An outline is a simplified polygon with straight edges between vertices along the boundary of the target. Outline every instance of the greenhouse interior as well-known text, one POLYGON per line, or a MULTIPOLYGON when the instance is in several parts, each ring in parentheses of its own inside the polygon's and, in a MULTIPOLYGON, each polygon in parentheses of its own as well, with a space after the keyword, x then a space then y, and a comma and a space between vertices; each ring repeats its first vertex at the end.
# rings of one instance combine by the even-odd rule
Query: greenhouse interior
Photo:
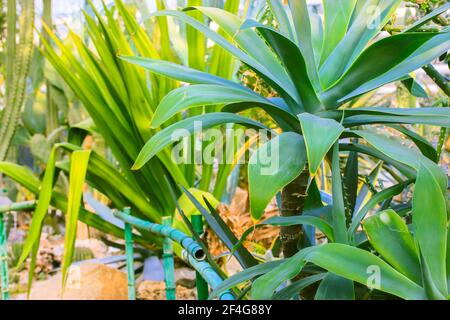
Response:
POLYGON ((282 308, 274 300, 299 306, 307 300, 450 300, 450 166, 450 0, 0 0, 0 308, 16 300, 82 300, 173 301, 183 307, 162 311, 215 318, 207 303, 225 306, 224 314, 272 316, 282 308))

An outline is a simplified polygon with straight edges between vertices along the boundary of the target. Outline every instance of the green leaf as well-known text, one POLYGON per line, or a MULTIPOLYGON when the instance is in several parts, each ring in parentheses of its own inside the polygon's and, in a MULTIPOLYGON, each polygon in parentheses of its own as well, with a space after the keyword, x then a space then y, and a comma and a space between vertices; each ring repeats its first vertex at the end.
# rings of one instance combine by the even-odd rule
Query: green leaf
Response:
POLYGON ((306 263, 306 256, 315 249, 315 247, 311 247, 302 250, 290 258, 285 260, 282 264, 273 268, 268 272, 256 280, 253 284, 251 292, 251 296, 253 300, 270 300, 275 290, 284 282, 295 277, 303 268, 306 263))
POLYGON ((323 2, 325 27, 324 28, 324 42, 321 54, 321 62, 322 64, 343 38, 347 32, 355 5, 357 1, 355 0, 324 0, 323 2))
POLYGON ((84 184, 91 151, 89 150, 80 150, 72 153, 71 160, 70 176, 69 180, 70 184, 69 186, 68 203, 66 217, 66 229, 64 245, 65 250, 62 263, 62 274, 63 286, 64 288, 67 278, 67 273, 72 262, 74 252, 78 221, 82 195, 83 191, 83 184, 84 184))
POLYGON ((328 273, 325 277, 321 282, 318 288, 315 296, 315 300, 355 300, 355 294, 354 285, 352 281, 342 277, 336 275, 332 273, 328 273))
POLYGON ((191 68, 182 65, 167 61, 140 57, 128 56, 120 56, 120 59, 141 67, 154 73, 187 83, 196 84, 214 84, 237 88, 246 88, 241 85, 214 75, 191 68))
POLYGON ((271 105, 270 101, 255 93, 250 90, 244 88, 226 87, 221 85, 201 84, 181 87, 172 91, 167 95, 163 99, 159 105, 155 113, 151 124, 152 128, 157 128, 179 112, 188 109, 201 106, 205 106, 221 104, 245 103, 253 103, 271 105))
POLYGON ((320 274, 309 276, 300 280, 296 281, 284 288, 275 293, 272 298, 274 300, 289 300, 295 297, 299 298, 298 297, 301 291, 305 288, 313 284, 318 281, 322 280, 328 273, 320 273, 320 274))
POLYGON ((417 146, 424 156, 425 156, 432 161, 436 163, 438 162, 438 155, 436 150, 433 145, 420 135, 411 130, 410 130, 403 126, 399 125, 388 125, 391 127, 400 132, 413 141, 416 146, 417 146))
POLYGON ((292 41, 296 41, 292 25, 289 16, 288 16, 283 4, 280 0, 268 0, 267 3, 274 16, 274 17, 278 23, 278 28, 282 34, 292 41))
POLYGON ((414 236, 418 243, 425 267, 429 270, 432 282, 444 297, 448 296, 446 270, 447 221, 446 200, 444 193, 446 196, 446 185, 443 191, 438 174, 444 174, 434 172, 430 167, 421 162, 417 177, 416 184, 413 196, 413 224, 414 236))
MULTIPOLYGON (((371 77, 377 73, 372 73, 370 78, 364 78, 360 86, 349 93, 345 96, 340 96, 338 103, 341 104, 365 93, 380 87, 381 86, 403 78, 405 76, 431 62, 450 49, 449 30, 447 30, 440 33, 429 33, 430 39, 421 44, 420 39, 426 37, 420 37, 420 33, 414 35, 418 35, 417 39, 413 39, 412 42, 419 46, 408 56, 398 60, 390 66, 385 66, 386 68, 383 73, 373 78, 371 77)), ((338 86, 330 91, 335 91, 336 94, 341 88, 339 84, 338 86)), ((350 78, 349 78, 343 82, 351 83, 350 78)), ((395 45, 391 50, 396 50, 395 45)), ((384 57, 390 54, 383 54, 384 57)), ((363 64, 366 62, 362 61, 360 62, 363 64)), ((324 97, 322 98, 326 100, 328 98, 324 97)), ((410 48, 414 45, 411 43, 410 48)))
POLYGON ((312 31, 310 16, 308 10, 308 6, 306 0, 290 0, 288 1, 297 38, 297 44, 299 47, 306 62, 309 77, 314 87, 318 92, 323 87, 321 87, 314 53, 312 31))
MULTIPOLYGON (((395 68, 409 58, 426 43, 436 37, 437 33, 405 33, 403 34, 395 35, 378 41, 363 52, 361 55, 335 84, 326 90, 322 98, 327 107, 331 109, 335 108, 338 104, 351 98, 357 96, 388 83, 396 80, 403 76, 408 74, 418 68, 413 63, 409 69, 402 70, 402 74, 398 74, 395 68), (378 79, 369 86, 368 83, 374 79, 378 79), (402 50, 398 50, 401 46, 402 50)), ((429 57, 431 62, 433 58, 429 57)), ((430 61, 422 63, 425 64, 430 61)))
POLYGON ((298 177, 303 170, 306 163, 305 146, 303 137, 295 133, 290 132, 283 133, 265 144, 261 147, 251 156, 248 168, 249 191, 250 201, 250 209, 252 218, 256 220, 260 219, 264 213, 266 207, 273 197, 284 187, 298 177))
POLYGON ((192 135, 198 128, 198 124, 201 124, 201 129, 205 130, 218 125, 232 123, 242 124, 254 128, 266 129, 265 126, 255 121, 249 119, 245 117, 228 113, 210 113, 208 114, 192 117, 178 122, 164 129, 153 136, 145 145, 139 154, 132 169, 137 170, 141 168, 158 153, 171 144, 176 142, 172 140, 174 133, 183 131, 183 133, 192 135))
MULTIPOLYGON (((51 199, 54 180, 55 168, 55 161, 57 146, 56 144, 51 152, 42 183, 37 204, 27 237, 25 241, 21 255, 18 262, 18 266, 22 265, 32 250, 33 246, 40 241, 41 229, 49 208, 51 199)), ((33 254, 37 254, 37 250, 33 250, 33 254)), ((32 274, 35 270, 29 270, 32 274)))
POLYGON ((411 77, 407 78, 409 79, 402 80, 402 83, 414 97, 423 98, 428 98, 428 95, 424 88, 413 78, 411 77))
POLYGON ((440 108, 436 107, 430 108, 396 108, 374 107, 366 107, 362 108, 343 109, 336 111, 317 113, 318 116, 340 120, 344 117, 343 123, 344 127, 350 127, 371 124, 393 123, 394 124, 426 124, 444 127, 450 127, 450 108, 440 108))
POLYGON ((340 171, 339 154, 339 144, 336 142, 334 145, 332 156, 332 190, 333 204, 332 208, 333 226, 335 237, 336 242, 347 244, 348 242, 346 220, 346 210, 344 202, 344 195, 343 188, 342 179, 340 171))
POLYGON ((413 181, 409 180, 404 182, 394 185, 379 192, 374 195, 365 203, 363 207, 358 210, 354 215, 350 226, 348 230, 349 236, 353 237, 361 221, 365 218, 366 214, 378 204, 386 200, 390 199, 399 194, 413 181))
MULTIPOLYGON (((369 0, 365 1, 358 1, 356 6, 354 18, 346 34, 321 66, 319 73, 321 82, 324 87, 328 88, 336 82, 355 60, 360 54, 371 40, 376 36, 381 29, 395 12, 395 11, 402 1, 400 0, 369 0)), ((374 65, 371 60, 366 63, 374 65)))
POLYGON ((242 271, 237 273, 226 279, 213 290, 210 294, 209 299, 213 299, 225 291, 238 285, 241 283, 248 281, 254 278, 266 273, 285 262, 284 260, 277 260, 261 264, 245 269, 242 271))
MULTIPOLYGON (((204 208, 194 196, 185 188, 181 187, 183 191, 189 199, 196 207, 203 216, 210 227, 216 234, 223 243, 231 250, 235 247, 239 240, 236 237, 214 208, 211 205, 206 198, 202 198, 208 207, 208 210, 204 208)), ((255 266, 257 262, 244 246, 239 246, 233 253, 243 268, 249 268, 255 266)))
POLYGON ((326 154, 328 152, 344 130, 343 126, 334 120, 321 118, 311 114, 303 113, 298 116, 300 120, 302 130, 305 141, 309 168, 311 175, 315 175, 326 154))
POLYGON ((305 111, 307 112, 314 113, 324 109, 317 95, 308 75, 307 66, 306 62, 299 47, 293 42, 278 32, 269 27, 248 19, 242 28, 256 27, 256 30, 258 30, 276 53, 283 63, 283 65, 293 81, 302 102, 302 108, 297 108, 293 111, 298 114, 305 111))
POLYGON ((424 290, 419 286, 394 269, 381 259, 374 255, 364 250, 342 244, 335 243, 323 245, 319 247, 306 256, 306 260, 342 277, 358 282, 364 285, 370 284, 371 269, 376 270, 380 272, 378 276, 380 280, 379 286, 379 290, 392 294, 404 299, 419 300, 426 299, 424 290))
POLYGON ((414 240, 409 231, 408 227, 401 217, 394 210, 387 210, 363 220, 363 226, 366 233, 371 244, 380 255, 397 270, 418 284, 422 284, 419 256, 415 246, 414 240))

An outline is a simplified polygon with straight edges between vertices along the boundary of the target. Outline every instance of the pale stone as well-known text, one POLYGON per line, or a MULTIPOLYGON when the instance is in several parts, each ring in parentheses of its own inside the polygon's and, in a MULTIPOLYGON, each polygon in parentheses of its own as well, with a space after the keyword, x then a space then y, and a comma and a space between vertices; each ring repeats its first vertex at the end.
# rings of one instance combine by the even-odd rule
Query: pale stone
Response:
POLYGON ((86 263, 71 267, 68 277, 66 287, 63 294, 61 294, 62 281, 60 273, 44 281, 35 281, 30 296, 30 300, 123 300, 128 300, 128 287, 126 274, 118 270, 106 266, 102 264, 89 263, 86 263))

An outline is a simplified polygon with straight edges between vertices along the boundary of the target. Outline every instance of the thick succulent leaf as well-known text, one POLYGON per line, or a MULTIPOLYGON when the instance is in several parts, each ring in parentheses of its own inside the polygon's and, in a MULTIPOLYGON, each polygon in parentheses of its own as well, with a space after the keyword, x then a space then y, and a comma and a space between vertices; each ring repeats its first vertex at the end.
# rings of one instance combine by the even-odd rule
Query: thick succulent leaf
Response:
POLYGON ((65 248, 62 264, 62 272, 63 288, 67 279, 67 273, 71 264, 73 259, 79 214, 84 183, 90 156, 90 150, 80 150, 72 153, 71 160, 70 177, 69 181, 68 208, 66 215, 66 229, 64 245, 64 250, 65 248))
MULTIPOLYGON (((353 16, 356 18, 351 23, 349 30, 323 64, 320 69, 320 79, 325 89, 334 84, 345 72, 360 54, 371 40, 376 36, 381 29, 390 18, 402 1, 400 0, 368 0, 358 2, 364 4, 361 6, 356 5, 358 14, 353 16)), ((368 63, 372 64, 369 60, 368 63)))
POLYGON ((344 117, 343 123, 344 127, 350 127, 371 124, 425 124, 443 127, 450 127, 450 108, 396 108, 374 107, 365 107, 363 108, 346 109, 319 113, 316 115, 327 118, 332 118, 338 121, 344 117))
POLYGON ((409 26, 402 32, 413 32, 415 31, 422 26, 429 22, 436 17, 444 13, 449 10, 450 10, 450 3, 446 2, 448 3, 443 4, 417 21, 410 26, 409 26))
POLYGON ((259 276, 268 272, 278 266, 282 264, 285 260, 277 260, 265 263, 254 266, 237 273, 226 279, 215 288, 210 294, 209 299, 213 299, 225 291, 238 285, 242 283, 253 279, 259 276))
POLYGON ((241 29, 243 22, 238 16, 221 9, 212 7, 196 7, 194 8, 200 11, 220 26, 221 30, 227 33, 247 54, 251 56, 263 66, 268 69, 273 76, 280 82, 285 84, 287 86, 293 86, 292 82, 285 71, 277 58, 266 44, 253 30, 245 29, 241 29), (258 51, 254 49, 258 47, 258 51))
POLYGON ((192 108, 202 106, 239 103, 250 103, 272 105, 270 101, 255 93, 250 90, 243 88, 228 87, 220 85, 210 84, 201 84, 197 85, 186 86, 175 89, 163 98, 155 112, 151 125, 155 129, 181 111, 192 108))
MULTIPOLYGON (((416 176, 416 172, 413 168, 398 161, 393 159, 387 155, 375 148, 366 144, 361 144, 357 143, 353 144, 349 144, 341 143, 340 148, 341 151, 356 151, 362 154, 369 155, 378 159, 385 163, 390 165, 398 170, 402 174, 409 179, 414 179, 416 176)), ((356 209, 360 203, 357 198, 356 209)))
POLYGON ((426 298, 423 288, 418 285, 394 269, 381 259, 374 255, 364 250, 349 246, 335 243, 336 244, 326 244, 313 251, 306 257, 307 261, 311 262, 331 272, 364 285, 370 284, 371 269, 377 269, 380 273, 380 277, 379 290, 392 294, 404 299, 420 300, 426 298))
POLYGON ((407 88, 411 95, 415 97, 422 98, 428 98, 428 95, 424 88, 415 79, 411 77, 401 81, 403 85, 407 88))
POLYGON ((128 62, 141 67, 154 73, 187 83, 196 84, 214 84, 237 88, 246 88, 236 83, 208 73, 204 72, 175 63, 167 61, 140 57, 128 56, 120 56, 121 59, 128 62))
POLYGON ((411 130, 410 130, 403 126, 397 125, 391 125, 389 126, 400 132, 406 136, 414 142, 414 143, 422 153, 425 156, 432 161, 436 163, 438 162, 438 155, 436 150, 433 145, 420 135, 411 130))
POLYGON ((387 264, 385 261, 367 251, 343 244, 333 243, 311 248, 307 248, 302 250, 282 264, 274 268, 269 272, 255 281, 252 288, 252 298, 257 299, 270 299, 275 291, 283 282, 296 276, 302 269, 306 262, 310 262, 335 274, 365 285, 371 284, 371 270, 375 270, 379 271, 379 290, 392 294, 404 299, 419 300, 426 299, 425 290, 387 264))
MULTIPOLYGON (((379 40, 364 51, 339 80, 323 93, 322 98, 327 107, 331 109, 336 107, 343 101, 364 93, 393 81, 418 68, 413 64, 411 68, 402 74, 397 73, 396 68, 407 59, 411 59, 411 57, 418 50, 431 39, 439 37, 439 34, 433 33, 404 33, 379 40), (376 80, 370 87, 366 84, 375 78, 376 80), (402 47, 402 51, 397 49, 402 47)), ((425 62, 423 64, 430 62, 433 58, 425 62)))
POLYGON ((309 77, 315 89, 318 91, 322 88, 320 84, 317 66, 315 61, 315 57, 313 43, 312 30, 310 17, 306 0, 289 0, 289 5, 292 15, 292 19, 296 34, 297 38, 297 45, 299 46, 307 65, 309 77))
POLYGON ((407 165, 417 170, 419 166, 421 154, 415 149, 408 148, 396 141, 370 131, 357 130, 353 132, 364 139, 375 148, 381 152, 385 154, 391 158, 407 165))
POLYGON ((280 128, 284 131, 289 131, 300 132, 300 125, 297 117, 292 112, 288 106, 280 103, 281 98, 273 99, 273 98, 268 100, 272 103, 271 104, 263 103, 241 103, 231 104, 226 106, 221 110, 222 112, 237 113, 253 108, 260 108, 266 112, 270 115, 280 128))
POLYGON ((261 38, 256 35, 253 30, 248 30, 244 33, 238 32, 242 23, 239 18, 223 10, 215 8, 195 7, 211 18, 220 26, 223 31, 230 35, 243 48, 247 48, 254 54, 260 58, 259 60, 235 46, 222 36, 212 30, 208 27, 182 12, 169 10, 163 11, 157 11, 152 15, 157 16, 171 16, 187 23, 201 32, 231 54, 257 71, 278 90, 282 93, 286 93, 295 100, 296 92, 293 84, 282 67, 273 54, 261 38), (261 50, 253 50, 258 47, 261 50))
POLYGON ((305 113, 299 115, 302 131, 305 141, 308 159, 309 170, 312 175, 316 173, 326 154, 328 152, 344 130, 343 126, 334 120, 321 118, 311 114, 305 113))
POLYGON ((365 217, 369 211, 375 207, 378 204, 386 200, 390 199, 399 194, 413 181, 410 180, 405 182, 394 185, 379 192, 372 196, 354 215, 350 226, 348 232, 350 237, 354 237, 354 233, 355 233, 360 223, 365 217))
POLYGON ((336 141, 333 148, 332 159, 332 190, 333 204, 332 208, 333 226, 335 237, 336 242, 347 244, 348 242, 346 222, 346 210, 344 202, 344 194, 341 173, 340 174, 339 151, 339 145, 336 141))
POLYGON ((323 0, 324 14, 324 42, 321 54, 321 64, 325 61, 347 32, 350 22, 357 0, 323 0))
POLYGON ((284 187, 298 177, 304 168, 306 163, 306 155, 305 144, 302 136, 292 132, 283 133, 260 147, 251 157, 248 167, 250 203, 250 210, 253 219, 258 220, 262 217, 266 207, 273 197, 284 187))
POLYGON ((273 268, 262 276, 257 279, 253 284, 251 291, 251 298, 254 300, 268 300, 272 298, 273 294, 282 283, 295 277, 303 268, 306 263, 306 258, 311 251, 316 249, 314 247, 310 247, 300 251, 289 259, 287 259, 281 264, 273 268))
POLYGON ((437 175, 441 173, 432 170, 427 164, 421 162, 418 172, 413 198, 413 222, 414 236, 418 243, 425 267, 429 270, 432 282, 443 296, 447 297, 446 257, 447 235, 446 186, 442 187, 441 178, 437 175))
POLYGON ((294 28, 289 17, 285 8, 281 0, 268 0, 267 3, 273 14, 278 24, 278 28, 281 33, 290 40, 296 42, 295 37, 294 28))
POLYGON ((371 244, 380 255, 397 270, 419 285, 423 284, 422 283, 419 256, 412 236, 406 224, 400 216, 394 210, 387 210, 363 220, 363 226, 366 233, 371 244))
POLYGON ((289 300, 293 298, 298 298, 302 290, 307 287, 317 282, 322 280, 328 273, 320 273, 320 274, 309 276, 305 278, 296 281, 284 288, 275 293, 272 298, 274 300, 289 300))
POLYGON ((315 296, 315 300, 355 300, 355 292, 354 285, 352 281, 329 272, 321 282, 318 288, 315 296))
MULTIPOLYGON (((389 70, 388 66, 385 72, 375 78, 366 78, 362 85, 346 95, 346 96, 339 99, 338 103, 343 103, 372 90, 376 89, 385 84, 402 79, 404 77, 410 73, 431 62, 450 49, 450 44, 449 28, 440 33, 429 33, 433 37, 414 51, 414 53, 400 61, 396 65, 392 65, 389 70)), ((410 34, 411 33, 401 34, 402 35, 410 34)), ((378 61, 378 57, 374 59, 378 61)), ((416 33, 418 36, 420 33, 416 33)))
POLYGON ((262 35, 276 53, 281 60, 296 87, 302 103, 302 108, 297 108, 294 112, 298 114, 305 111, 311 113, 317 112, 323 109, 308 75, 307 65, 300 49, 295 43, 284 36, 277 31, 269 27, 248 19, 242 28, 246 28, 255 27, 262 35))
POLYGON ((242 116, 228 113, 210 113, 208 114, 192 117, 178 122, 168 127, 154 135, 145 145, 139 154, 133 167, 133 170, 137 170, 141 168, 159 152, 174 142, 172 139, 175 132, 182 130, 187 134, 193 134, 197 128, 197 124, 201 123, 202 131, 218 125, 230 123, 235 123, 245 125, 254 128, 266 129, 266 126, 242 116))

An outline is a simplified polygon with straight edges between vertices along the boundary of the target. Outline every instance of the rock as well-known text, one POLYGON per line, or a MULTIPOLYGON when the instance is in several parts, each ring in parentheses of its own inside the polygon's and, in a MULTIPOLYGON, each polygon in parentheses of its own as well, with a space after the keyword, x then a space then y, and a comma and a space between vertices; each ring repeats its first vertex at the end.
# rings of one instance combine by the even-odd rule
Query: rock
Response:
MULTIPOLYGON (((142 300, 166 300, 165 286, 165 282, 143 281, 138 285, 137 290, 137 299, 142 300)), ((195 289, 189 289, 179 285, 177 285, 176 292, 176 300, 196 300, 196 293, 195 289)))
POLYGON ((189 268, 183 267, 184 268, 179 268, 175 269, 175 280, 177 285, 180 285, 187 288, 194 288, 196 284, 196 271, 189 268))
POLYGON ((84 263, 77 266, 71 267, 68 277, 66 287, 63 294, 61 294, 61 272, 45 281, 36 281, 33 286, 30 296, 31 300, 126 300, 128 299, 128 286, 126 273, 113 269, 102 264, 88 263, 84 263))

